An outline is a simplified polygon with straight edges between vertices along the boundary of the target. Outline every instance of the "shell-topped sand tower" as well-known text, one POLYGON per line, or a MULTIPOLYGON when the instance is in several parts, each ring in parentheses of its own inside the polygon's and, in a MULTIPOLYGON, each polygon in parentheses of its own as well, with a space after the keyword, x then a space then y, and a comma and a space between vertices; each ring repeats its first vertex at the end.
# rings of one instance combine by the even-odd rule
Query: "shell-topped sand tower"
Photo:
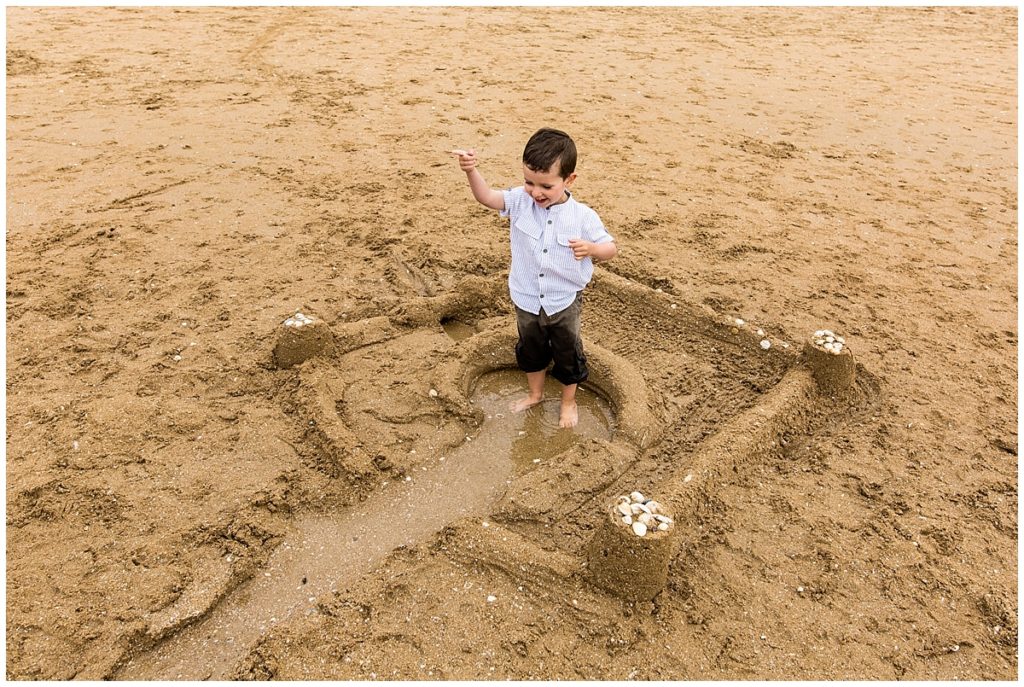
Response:
POLYGON ((334 342, 333 334, 325 322, 317 318, 308 316, 300 311, 284 320, 278 330, 273 355, 275 364, 280 368, 288 368, 303 362, 316 355, 329 352, 334 342))
POLYGON ((814 332, 805 345, 804 354, 816 381, 823 393, 841 394, 853 388, 855 383, 856 365, 854 358, 845 338, 826 328, 814 332))
POLYGON ((606 505, 607 517, 599 522, 598 528, 587 549, 587 574, 593 584, 628 600, 640 601, 653 599, 667 584, 669 564, 676 552, 679 543, 673 518, 659 501, 645 497, 642 492, 634 491, 630 495, 617 497, 614 502, 606 505))

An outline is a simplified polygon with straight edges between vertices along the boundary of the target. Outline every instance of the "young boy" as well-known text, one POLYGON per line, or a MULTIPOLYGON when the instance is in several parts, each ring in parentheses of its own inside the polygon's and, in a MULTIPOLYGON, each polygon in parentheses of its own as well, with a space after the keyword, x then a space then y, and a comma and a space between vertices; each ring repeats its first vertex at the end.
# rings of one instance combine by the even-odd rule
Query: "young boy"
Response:
POLYGON ((524 186, 502 191, 491 189, 478 171, 475 150, 454 150, 476 200, 510 218, 511 264, 508 282, 511 297, 516 309, 519 338, 515 351, 518 365, 527 375, 529 395, 510 404, 515 413, 542 402, 547 365, 554 360, 551 374, 563 384, 559 427, 572 428, 579 422, 575 395, 578 384, 587 379, 588 373, 580 335, 581 293, 593 275, 593 262, 611 260, 617 253, 616 245, 595 212, 572 197, 568 187, 576 180, 576 148, 572 139, 562 131, 543 127, 529 139, 523 153, 524 186))

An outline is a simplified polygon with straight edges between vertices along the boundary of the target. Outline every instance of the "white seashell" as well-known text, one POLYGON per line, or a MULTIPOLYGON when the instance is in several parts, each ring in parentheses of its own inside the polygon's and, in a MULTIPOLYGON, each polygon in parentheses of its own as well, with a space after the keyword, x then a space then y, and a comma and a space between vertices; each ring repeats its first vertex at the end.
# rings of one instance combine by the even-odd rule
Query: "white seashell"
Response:
POLYGON ((295 318, 298 319, 305 319, 306 317, 303 313, 299 312, 298 311, 295 315, 295 318))
POLYGON ((843 344, 845 344, 845 340, 843 337, 837 336, 835 338, 836 343, 837 342, 843 344))
POLYGON ((817 338, 822 338, 825 334, 824 330, 818 330, 814 332, 814 337, 817 338))
POLYGON ((646 535, 647 531, 647 526, 640 521, 634 521, 631 526, 634 533, 638 536, 642 537, 646 535))
POLYGON ((640 514, 637 519, 641 523, 649 528, 655 526, 654 516, 649 513, 644 512, 640 514))
POLYGON ((289 327, 294 326, 295 322, 295 320, 291 318, 290 318, 283 322, 284 326, 289 327))
POLYGON ((430 397, 435 398, 438 396, 438 391, 435 389, 431 388, 428 393, 430 397))
POLYGON ((627 516, 632 515, 633 512, 630 505, 627 503, 619 503, 616 508, 621 513, 627 516))
POLYGON ((296 320, 293 326, 296 328, 301 328, 305 323, 305 322, 301 320, 296 320))
POLYGON ((630 505, 631 513, 635 515, 643 512, 647 512, 641 504, 634 503, 630 505))
POLYGON ((825 350, 830 352, 834 349, 834 344, 826 342, 823 346, 825 350))
POLYGON ((633 522, 632 516, 628 515, 624 515, 622 518, 623 523, 627 525, 631 525, 633 522))
POLYGON ((762 349, 767 350, 771 347, 771 343, 768 339, 764 339, 760 341, 760 345, 762 349))
POLYGON ((632 503, 630 497, 624 495, 620 495, 620 496, 616 498, 619 503, 624 503, 628 505, 632 503))
POLYGON ((630 494, 630 497, 634 503, 642 503, 646 500, 641 492, 635 491, 630 494))
POLYGON ((823 335, 826 337, 834 337, 834 333, 830 330, 825 329, 827 330, 823 330, 823 335))
POLYGON ((657 529, 660 531, 666 531, 670 528, 670 524, 662 522, 658 524, 657 529))
POLYGON ((735 320, 735 324, 738 326, 743 326, 746 322, 742 319, 738 318, 736 319, 735 320))
POLYGON ((658 522, 663 523, 671 523, 674 521, 670 517, 660 514, 656 514, 652 517, 658 522))
POLYGON ((649 510, 653 514, 658 513, 662 508, 661 504, 653 500, 650 500, 645 503, 649 510))
POLYGON ((835 338, 832 336, 827 336, 826 338, 825 336, 825 341, 829 343, 833 343, 835 342, 835 338))
POLYGON ((759 328, 759 329, 756 330, 757 335, 762 337, 765 336, 765 332, 764 330, 759 328))
POLYGON ((842 351, 843 345, 837 342, 837 343, 833 344, 832 353, 837 354, 838 354, 842 351))

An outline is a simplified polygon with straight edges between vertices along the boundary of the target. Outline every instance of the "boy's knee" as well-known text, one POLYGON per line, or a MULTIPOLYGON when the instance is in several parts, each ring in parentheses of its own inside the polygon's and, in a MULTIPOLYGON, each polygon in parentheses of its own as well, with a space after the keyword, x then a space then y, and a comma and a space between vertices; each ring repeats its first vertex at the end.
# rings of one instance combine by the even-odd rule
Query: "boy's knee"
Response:
POLYGON ((571 368, 556 365, 551 372, 551 376, 566 386, 574 384, 580 384, 588 379, 589 373, 585 359, 583 359, 571 368))
POLYGON ((581 340, 577 338, 572 347, 560 351, 556 351, 554 355, 555 364, 551 372, 552 376, 565 385, 576 384, 583 382, 588 378, 588 370, 586 357, 584 353, 581 340))
POLYGON ((520 340, 515 347, 515 353, 517 364, 522 371, 529 373, 545 370, 552 359, 550 351, 530 344, 520 340))

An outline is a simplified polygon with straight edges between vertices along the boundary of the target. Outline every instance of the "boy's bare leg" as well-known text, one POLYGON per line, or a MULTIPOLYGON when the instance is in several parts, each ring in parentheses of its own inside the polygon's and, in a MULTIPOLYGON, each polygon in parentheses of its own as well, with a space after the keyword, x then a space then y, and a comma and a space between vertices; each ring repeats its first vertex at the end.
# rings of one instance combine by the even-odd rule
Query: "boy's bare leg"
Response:
POLYGON ((520 412, 540 403, 543 399, 543 393, 546 374, 546 370, 526 373, 529 391, 528 395, 524 398, 513 401, 510 405, 511 412, 520 412))
POLYGON ((576 426, 578 422, 578 410, 575 398, 577 388, 577 384, 564 386, 562 391, 559 426, 562 428, 571 428, 576 426))

